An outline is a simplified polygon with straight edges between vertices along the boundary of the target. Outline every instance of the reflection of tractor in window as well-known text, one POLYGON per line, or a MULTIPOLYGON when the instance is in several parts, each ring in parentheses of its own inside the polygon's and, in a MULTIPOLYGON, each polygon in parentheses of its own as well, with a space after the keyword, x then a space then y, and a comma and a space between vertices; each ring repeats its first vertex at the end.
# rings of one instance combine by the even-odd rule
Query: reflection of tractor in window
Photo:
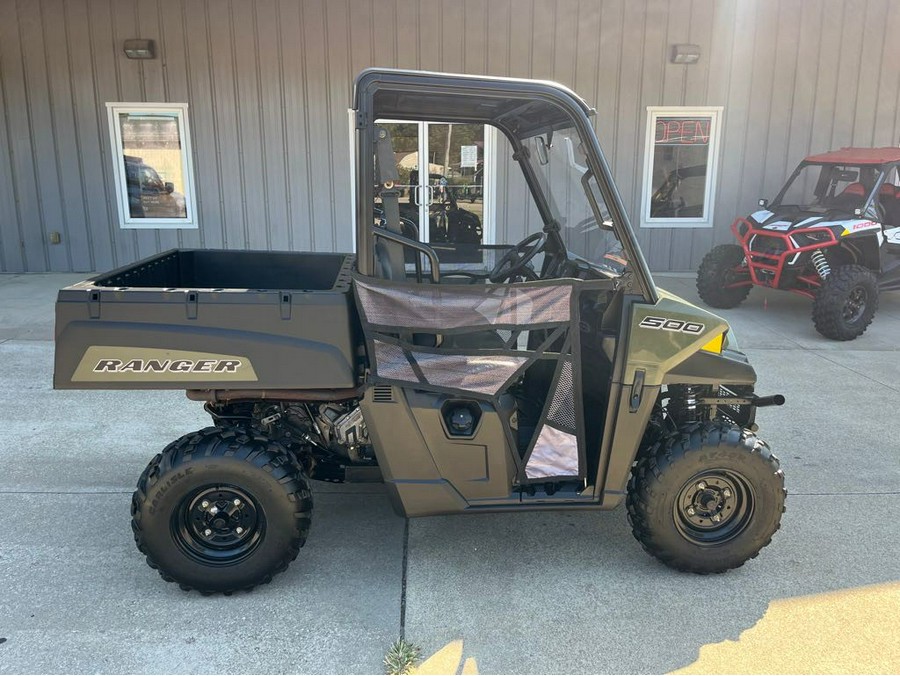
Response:
POLYGON ((141 157, 125 155, 124 159, 129 205, 129 213, 132 218, 186 218, 185 200, 183 194, 175 192, 173 182, 164 182, 153 167, 145 163, 141 157))
MULTIPOLYGON (((429 173, 429 184, 427 190, 429 201, 429 241, 433 243, 453 242, 459 244, 481 244, 483 231, 481 219, 473 212, 463 209, 458 205, 457 196, 458 188, 450 185, 446 177, 438 173, 429 173)), ((409 203, 400 203, 401 216, 420 228, 417 202, 422 199, 423 188, 412 187, 409 203)), ((417 170, 411 170, 409 182, 414 186, 419 183, 419 174, 417 170)))

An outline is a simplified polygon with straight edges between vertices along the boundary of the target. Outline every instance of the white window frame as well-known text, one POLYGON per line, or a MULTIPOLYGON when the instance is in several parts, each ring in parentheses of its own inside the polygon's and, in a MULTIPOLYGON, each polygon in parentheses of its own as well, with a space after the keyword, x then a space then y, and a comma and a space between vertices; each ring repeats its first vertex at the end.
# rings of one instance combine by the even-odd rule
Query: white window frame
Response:
POLYGON ((193 167, 193 158, 188 118, 188 103, 126 102, 106 102, 107 109, 115 186, 120 229, 195 229, 199 227, 197 216, 193 167), (122 159, 124 155, 119 117, 123 113, 127 114, 156 113, 164 113, 175 114, 178 120, 186 214, 185 218, 135 218, 130 215, 125 168, 122 159))
POLYGON ((713 228, 714 211, 722 124, 723 106, 688 107, 666 106, 648 106, 641 202, 641 228, 713 228), (703 217, 695 218, 650 217, 650 204, 652 193, 652 182, 656 124, 659 117, 710 117, 710 134, 703 217))

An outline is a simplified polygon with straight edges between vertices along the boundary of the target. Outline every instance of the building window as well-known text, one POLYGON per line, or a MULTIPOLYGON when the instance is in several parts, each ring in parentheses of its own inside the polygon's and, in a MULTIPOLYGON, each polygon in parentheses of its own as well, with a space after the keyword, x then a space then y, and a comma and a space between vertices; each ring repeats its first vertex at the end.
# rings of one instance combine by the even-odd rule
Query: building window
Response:
POLYGON ((681 107, 649 107, 645 150, 641 216, 641 227, 712 227, 722 107, 685 108, 681 107))
POLYGON ((187 115, 187 104, 157 103, 107 103, 120 228, 197 228, 196 208, 190 139, 187 115))

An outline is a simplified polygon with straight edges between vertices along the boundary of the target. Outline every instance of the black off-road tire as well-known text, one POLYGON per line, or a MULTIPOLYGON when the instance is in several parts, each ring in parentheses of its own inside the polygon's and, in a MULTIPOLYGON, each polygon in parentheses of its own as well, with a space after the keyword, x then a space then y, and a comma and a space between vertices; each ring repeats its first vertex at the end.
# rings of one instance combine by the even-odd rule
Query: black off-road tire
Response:
POLYGON ((785 500, 784 478, 777 459, 766 444, 748 430, 717 421, 709 423, 697 423, 659 441, 639 458, 632 470, 626 503, 633 534, 647 552, 674 569, 702 574, 718 573, 738 567, 759 554, 779 528, 785 500))
POLYGON ((185 436, 172 443, 152 460, 139 479, 131 504, 132 524, 136 545, 147 561, 167 581, 176 582, 185 590, 194 589, 204 593, 248 591, 257 585, 267 583, 296 558, 308 535, 312 511, 312 498, 307 478, 294 458, 278 443, 242 430, 211 427, 185 436))
POLYGON ((878 306, 878 283, 875 275, 868 267, 852 264, 837 267, 825 278, 813 304, 812 317, 816 330, 825 337, 835 340, 843 341, 852 340, 863 334, 873 318, 878 306))
MULTIPOLYGON (((715 247, 704 257, 698 269, 696 285, 700 297, 708 306, 725 309, 735 307, 745 300, 750 292, 752 285, 733 287, 728 288, 728 284, 743 280, 742 273, 736 273, 734 269, 741 264, 744 258, 744 252, 740 246, 731 244, 724 244, 715 247)), ((745 276, 749 281, 749 270, 745 276)))

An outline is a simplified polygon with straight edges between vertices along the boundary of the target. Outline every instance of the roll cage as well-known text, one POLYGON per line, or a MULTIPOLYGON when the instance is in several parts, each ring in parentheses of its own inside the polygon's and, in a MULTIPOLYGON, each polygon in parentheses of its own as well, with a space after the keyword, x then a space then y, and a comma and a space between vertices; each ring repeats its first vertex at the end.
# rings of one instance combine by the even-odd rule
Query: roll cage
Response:
MULTIPOLYGON (((377 180, 373 155, 377 137, 376 120, 383 119, 488 124, 500 130, 509 141, 549 237, 563 246, 548 199, 541 187, 522 141, 535 135, 569 127, 576 128, 584 145, 587 167, 594 177, 608 209, 612 226, 628 260, 631 273, 625 283, 631 285, 630 291, 653 303, 657 302, 658 294, 589 119, 595 112, 572 91, 555 83, 517 79, 384 69, 367 69, 356 78, 354 98, 357 181, 356 186, 356 237, 359 272, 364 275, 373 275, 376 267, 375 256, 374 209, 377 180)), ((428 255, 424 245, 415 248, 428 255)))

